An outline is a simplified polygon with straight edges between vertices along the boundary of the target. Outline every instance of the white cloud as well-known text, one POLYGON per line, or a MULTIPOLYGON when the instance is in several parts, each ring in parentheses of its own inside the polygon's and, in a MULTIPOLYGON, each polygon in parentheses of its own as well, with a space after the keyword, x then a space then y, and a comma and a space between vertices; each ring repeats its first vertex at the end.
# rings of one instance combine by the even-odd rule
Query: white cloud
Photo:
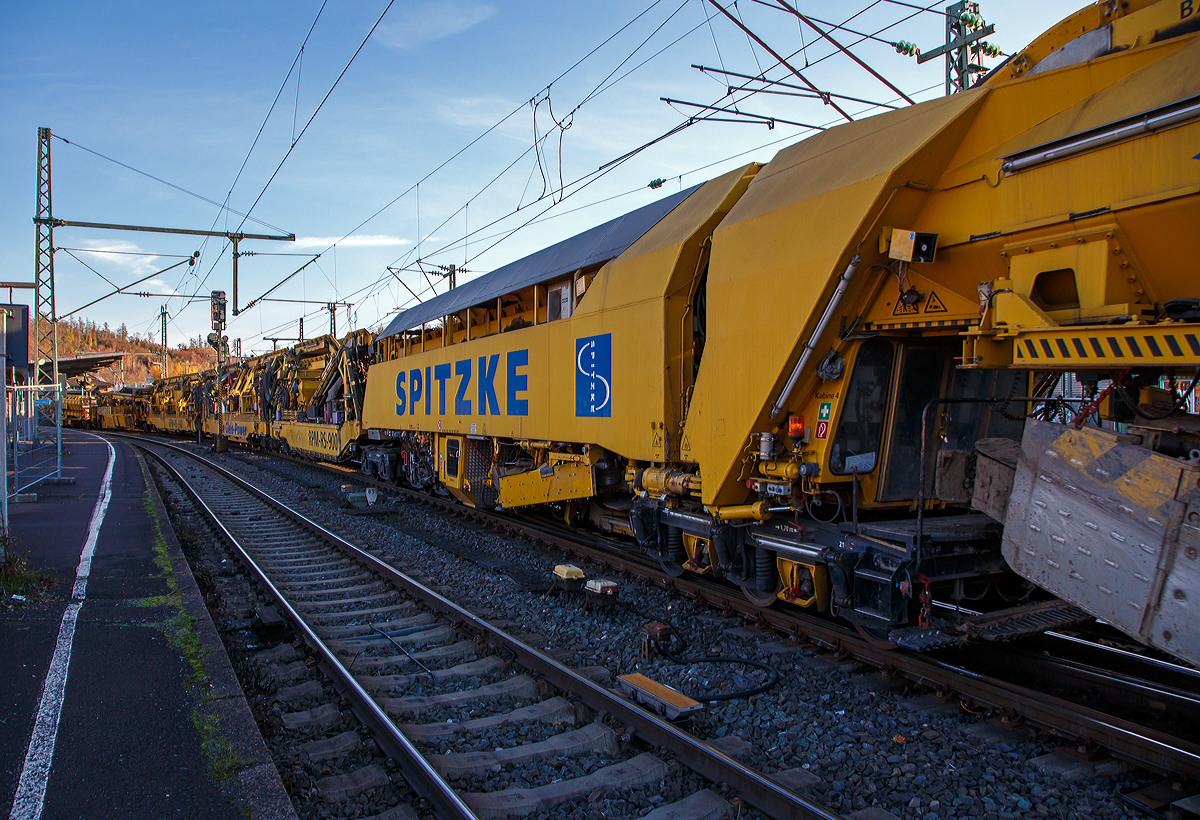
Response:
POLYGON ((155 277, 139 285, 139 289, 158 295, 165 296, 178 296, 183 295, 176 291, 172 286, 168 284, 162 279, 155 277))
POLYGON ((158 261, 160 257, 153 255, 137 255, 145 253, 140 246, 132 242, 120 240, 80 240, 79 245, 90 250, 76 252, 91 265, 96 267, 98 263, 105 263, 125 269, 136 275, 146 275, 159 268, 158 261))
POLYGON ((352 235, 344 238, 336 237, 297 237, 294 243, 295 248, 317 248, 324 249, 336 243, 340 247, 375 247, 398 246, 413 244, 411 240, 389 235, 352 235))
POLYGON ((378 38, 387 45, 396 48, 406 50, 462 32, 493 16, 497 10, 493 5, 467 0, 426 0, 400 8, 379 29, 378 38))
MULTIPOLYGON (((436 103, 436 110, 440 119, 453 126, 476 129, 484 129, 491 128, 514 108, 514 102, 510 98, 498 96, 453 97, 436 103)), ((512 130, 511 136, 527 141, 532 133, 527 112, 522 116, 513 117, 500 129, 505 130, 505 125, 512 130)))

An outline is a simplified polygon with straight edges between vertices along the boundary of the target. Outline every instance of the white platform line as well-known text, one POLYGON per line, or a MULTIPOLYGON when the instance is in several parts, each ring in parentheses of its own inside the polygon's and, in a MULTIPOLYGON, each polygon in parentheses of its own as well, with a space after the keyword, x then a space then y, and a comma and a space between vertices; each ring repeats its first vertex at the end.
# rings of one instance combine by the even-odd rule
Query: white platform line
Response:
POLYGON ((108 462, 82 551, 72 592, 72 600, 64 612, 56 645, 45 681, 38 712, 10 815, 10 820, 39 820, 42 813, 61 714, 77 618, 84 601, 91 563, 100 529, 110 502, 115 449, 105 440, 108 451, 108 462))

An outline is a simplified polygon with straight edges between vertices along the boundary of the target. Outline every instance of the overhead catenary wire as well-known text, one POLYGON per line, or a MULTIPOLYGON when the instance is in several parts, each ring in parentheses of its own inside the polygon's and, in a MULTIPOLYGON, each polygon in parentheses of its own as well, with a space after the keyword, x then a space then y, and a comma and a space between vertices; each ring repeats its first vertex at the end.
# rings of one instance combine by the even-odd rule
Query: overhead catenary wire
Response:
MULTIPOLYGON (((56 133, 51 133, 53 138, 114 164, 180 192, 209 204, 217 207, 223 211, 229 211, 239 216, 247 217, 247 215, 228 207, 227 203, 221 203, 122 161, 106 155, 72 140, 67 139, 56 133)), ((280 233, 287 233, 285 230, 257 218, 248 217, 255 222, 280 233)))
MULTIPOLYGON (((470 257, 472 256, 466 248, 467 241, 471 241, 469 237, 476 236, 481 236, 474 231, 469 230, 464 230, 464 240, 455 247, 461 247, 465 250, 467 250, 467 256, 470 257)), ((550 209, 547 209, 543 214, 539 215, 530 223, 525 224, 532 224, 535 222, 541 222, 547 219, 555 218, 556 214, 550 213, 550 209)), ((299 68, 300 67, 302 58, 303 45, 300 50, 297 54, 297 58, 294 62, 294 67, 299 68)), ((706 14, 706 18, 705 22, 699 25, 709 25, 711 30, 711 15, 706 14)), ((620 65, 627 65, 632 55, 631 55, 623 60, 620 65)), ((559 188, 561 190, 566 190, 568 186, 560 183, 559 188)), ((647 11, 651 8, 653 8, 659 4, 654 2, 646 11, 647 11)), ((435 255, 441 253, 441 250, 432 251, 435 255)), ((336 248, 336 243, 335 243, 329 247, 332 248, 336 248)), ((612 77, 614 73, 610 72, 608 77, 612 77)), ((643 41, 643 45, 638 48, 644 47, 645 40, 643 41)), ((478 254, 477 254, 472 258, 478 258, 478 254)), ((627 26, 633 23, 635 21, 631 21, 627 26)), ((318 263, 317 267, 320 269, 320 265, 318 263)), ((475 200, 469 200, 468 203, 473 201, 475 200)), ((317 23, 314 19, 314 25, 317 23)), ((289 78, 292 72, 289 72, 289 78)), ((485 224, 487 223, 487 220, 484 220, 485 224)), ((578 62, 582 62, 583 58, 578 62)), ((250 217, 251 219, 255 219, 254 217, 250 217)), ((346 236, 350 236, 349 232, 346 236)), ((283 88, 281 85, 281 92, 283 88)), ((297 97, 298 95, 298 88, 297 90, 297 97)), ((561 138, 561 131, 559 135, 561 138)), ((902 5, 908 5, 906 4, 899 4, 902 5)), ((645 11, 641 13, 645 14, 645 11)), ((570 209, 573 211, 576 209, 570 209)), ((422 250, 425 250, 424 246, 422 250)), ((635 20, 639 18, 634 18, 635 20)), ((620 67, 618 65, 618 70, 620 67)), ((564 72, 564 76, 565 74, 567 72, 564 72)), ((506 235, 511 235, 510 233, 506 235)), ((229 212, 233 212, 232 210, 229 212)), ((561 171, 561 164, 560 169, 561 171)), ((324 8, 324 6, 321 7, 324 8)), ((318 15, 319 18, 319 12, 318 15)), ((311 34, 311 28, 310 31, 311 34)), ((307 36, 306 39, 307 42, 307 36)), ((294 118, 295 121, 295 115, 294 118)), ((353 231, 350 232, 353 233, 353 231)), ((286 81, 285 84, 286 86, 286 81)), ((240 170, 239 173, 240 175, 240 170)), ((210 272, 211 274, 211 269, 210 272)))
MULTIPOLYGON (((344 239, 359 230, 369 222, 375 218, 392 205, 408 193, 416 190, 418 185, 428 179, 447 164, 480 139, 481 139, 489 133, 499 127, 505 121, 522 108, 524 106, 519 106, 482 134, 449 159, 444 162, 432 171, 424 176, 424 177, 400 195, 395 198, 388 203, 354 228, 344 236, 341 238, 344 239)), ((555 83, 562 79, 568 73, 601 48, 601 47, 609 42, 618 35, 660 3, 663 0, 657 0, 640 13, 622 27, 598 46, 594 48, 578 61, 548 84, 545 89, 549 89, 555 83)), ((604 88, 597 87, 589 97, 594 97, 603 92, 608 87, 610 87, 621 79, 629 74, 631 72, 627 72, 604 88)), ((530 150, 534 150, 534 146, 532 146, 523 152, 521 156, 524 156, 528 154, 530 150)), ((521 157, 519 157, 508 167, 510 168, 518 162, 521 157)), ((472 197, 463 207, 467 207, 472 200, 476 197, 472 197)), ((434 230, 431 234, 435 233, 446 223, 443 223, 439 228, 434 230)), ((424 237, 418 229, 419 239, 424 237)), ((393 265, 400 261, 399 258, 392 263, 393 265)), ((329 247, 335 247, 337 243, 336 242, 329 247)), ((450 217, 457 215, 457 211, 450 217)), ((677 38, 676 42, 683 38, 677 38)), ((548 137, 548 134, 542 138, 548 137)), ((485 189, 491 186, 485 186, 485 189)), ((496 179, 499 179, 500 174, 496 179)), ((694 31, 695 27, 691 30, 694 31)), ((641 46, 638 47, 640 50, 641 46)), ((576 108, 577 111, 578 106, 576 108)))
POLYGON ((56 320, 60 320, 68 317, 113 296, 124 293, 130 288, 145 281, 182 265, 188 264, 194 257, 188 257, 188 258, 162 270, 155 271, 125 286, 117 286, 105 277, 105 281, 117 288, 112 292, 91 301, 86 304, 67 313, 56 316, 56 320))
POLYGON ((396 0, 389 0, 386 6, 334 81, 301 130, 294 138, 291 144, 254 201, 247 210, 247 216, 243 218, 242 225, 261 200, 292 153, 345 75, 396 0))
MULTIPOLYGON (((868 39, 878 39, 878 35, 918 16, 922 13, 932 11, 940 0, 938 0, 926 6, 916 6, 905 3, 896 4, 917 10, 909 14, 878 29, 872 34, 853 32, 861 38, 851 43, 847 47, 853 47, 868 39)), ((880 3, 876 2, 871 4, 848 18, 841 24, 828 24, 840 30, 844 25, 854 19, 868 9, 880 3)), ((835 56, 839 52, 835 50, 808 63, 806 67, 815 66, 822 62, 835 56)), ((794 58, 799 54, 804 53, 818 41, 804 45, 787 56, 789 60, 794 58)), ((779 6, 775 3, 764 0, 753 0, 751 1, 779 11, 779 6)), ((767 82, 764 71, 754 78, 758 81, 767 82)), ((778 64, 767 69, 768 72, 780 66, 778 64)), ((745 90, 747 86, 743 86, 734 90, 745 90)))
MULTIPOLYGON (((497 234, 481 238, 485 241, 494 237, 499 237, 501 241, 506 238, 525 227, 536 222, 546 221, 563 215, 592 206, 592 205, 629 195, 644 190, 644 186, 639 186, 638 188, 600 200, 563 213, 547 216, 545 210, 537 217, 512 229, 505 230, 497 234)), ((789 134, 777 139, 706 164, 690 170, 679 175, 681 182, 683 177, 703 171, 715 166, 761 150, 764 148, 784 142, 795 139, 796 134, 789 134)), ((521 209, 518 209, 493 220, 482 227, 478 230, 484 230, 516 214, 521 209)), ((384 276, 365 286, 354 293, 361 293, 375 288, 388 277, 384 276)), ((452 245, 434 252, 434 256, 447 251, 457 249, 457 245, 452 245)), ((921 89, 918 93, 923 93, 940 86, 934 85, 921 89)), ((405 286, 417 301, 421 301, 418 295, 405 286)), ((470 234, 476 241, 480 241, 480 237, 476 236, 477 231, 470 234)), ((826 123, 825 128, 836 124, 837 120, 826 123)), ((650 145, 664 138, 660 136, 646 145, 650 145)), ((867 101, 867 105, 876 106, 881 104, 867 101)), ((668 135, 678 130, 681 126, 676 126, 668 135)), ((624 155, 613 162, 618 162, 629 155, 624 155)), ((486 248, 485 251, 493 247, 499 243, 494 243, 486 248)), ((428 288, 432 291, 432 283, 428 288)), ((707 118, 698 121, 708 121, 707 118)), ((610 163, 601 168, 608 167, 610 163)), ((475 256, 470 258, 477 258, 479 254, 475 256)), ((547 211, 551 210, 547 207, 547 211)))
MULTIPOLYGON (((485 221, 481 227, 477 222, 475 229, 470 229, 468 225, 468 229, 464 229, 463 239, 458 241, 451 245, 430 252, 422 244, 422 256, 427 256, 431 254, 435 257, 442 254, 450 247, 466 250, 465 259, 479 258, 480 255, 495 247, 497 242, 488 243, 482 250, 472 254, 467 248, 467 244, 469 241, 472 245, 480 241, 480 237, 488 236, 486 233, 480 233, 481 230, 488 229, 500 220, 485 221)), ((541 222, 549 218, 555 218, 547 213, 552 210, 554 203, 552 203, 550 207, 543 209, 538 209, 541 211, 534 215, 532 219, 523 222, 513 230, 504 232, 498 236, 498 241, 503 241, 504 238, 511 235, 522 228, 527 226, 535 222, 541 222)), ((560 191, 565 197, 571 193, 572 185, 584 187, 590 183, 587 177, 585 176, 571 183, 561 184, 557 186, 553 196, 557 197, 560 191)), ((345 234, 344 239, 359 230, 372 219, 382 212, 391 204, 403 197, 404 194, 401 194, 386 205, 361 222, 353 229, 345 234)), ((644 150, 649 145, 661 140, 673 133, 678 133, 678 131, 695 123, 697 121, 687 121, 674 128, 666 135, 659 137, 647 144, 634 149, 634 153, 644 150)), ((385 273, 381 278, 369 283, 358 290, 369 290, 377 287, 381 285, 381 282, 384 285, 393 278, 393 273, 385 273)), ((607 164, 601 169, 609 167, 614 164, 618 164, 623 160, 628 158, 628 155, 623 155, 612 162, 607 164)), ((463 207, 458 210, 462 211, 475 201, 475 197, 473 196, 467 200, 463 207)), ((523 204, 517 211, 513 211, 505 215, 505 217, 510 217, 519 211, 527 207, 529 207, 523 204)), ((697 26, 711 25, 709 22, 711 15, 706 14, 706 20, 697 26)), ((422 177, 422 181, 426 180, 439 169, 436 169, 428 174, 422 177)), ((781 139, 773 142, 783 141, 787 139, 794 138, 794 135, 790 135, 781 138, 781 139)), ((629 63, 630 57, 626 57, 621 63, 620 65, 626 65, 629 63)), ((427 233, 432 236, 438 233, 440 229, 436 229, 427 233)), ((614 76, 614 72, 609 72, 605 79, 606 81, 614 76)), ((426 232, 422 231, 420 237, 422 241, 426 238, 426 232)), ((702 121, 706 120, 711 121, 715 121, 716 118, 709 117, 698 121, 702 121)), ((405 193, 415 190, 415 184, 405 191, 405 193)), ((506 120, 502 119, 492 128, 497 127, 506 120)), ((487 135, 485 131, 485 134, 481 134, 475 139, 480 139, 487 135)), ((644 47, 646 41, 644 39, 641 45, 639 45, 639 49, 644 47)), ((337 243, 331 244, 330 248, 336 247, 337 243)), ((598 90, 603 90, 603 86, 597 86, 598 90)), ((710 168, 713 163, 710 163, 705 166, 710 168)), ((878 105, 878 103, 870 103, 874 105, 878 105)), ((658 3, 651 5, 651 8, 658 3)), ((817 93, 823 93, 818 90, 817 93)), ((443 165, 438 168, 444 167, 444 163, 443 165)), ((745 154, 749 152, 741 152, 745 154)), ((680 175, 681 180, 683 175, 680 175)), ((536 167, 534 171, 536 174, 536 167)), ((455 215, 458 214, 456 210, 455 215)), ((578 62, 581 62, 583 58, 578 62)), ((552 136, 552 130, 550 135, 552 136)), ((617 71, 620 67, 619 65, 617 71)), ((515 114, 516 109, 514 109, 515 114)))
MULTIPOLYGON (((614 85, 622 79, 630 74, 664 51, 677 43, 687 36, 699 29, 702 24, 697 24, 684 34, 677 38, 654 54, 649 57, 623 74, 615 80, 611 81, 608 85, 603 87, 597 86, 597 89, 592 92, 588 95, 588 99, 593 98, 614 85)), ((695 123, 696 120, 693 118, 678 126, 677 126, 667 133, 636 149, 602 166, 598 170, 603 171, 609 167, 624 161, 630 157, 683 129, 695 123)), ((466 207, 479 196, 496 182, 510 169, 526 155, 531 151, 536 151, 537 147, 537 142, 528 148, 500 173, 468 200, 460 210, 466 207)), ((544 187, 543 194, 528 204, 524 203, 524 194, 523 192, 517 208, 508 214, 510 216, 518 212, 529 205, 535 204, 545 197, 546 191, 544 187)), ((435 229, 430 233, 436 233, 457 215, 458 211, 455 211, 435 229)), ((391 263, 393 266, 400 262, 407 255, 402 255, 391 263)), ((531 169, 531 175, 540 168, 540 154, 538 164, 531 169)), ((549 133, 539 136, 543 141, 549 137, 549 133)), ((712 117, 706 117, 705 121, 720 121, 712 117)), ((644 45, 646 41, 642 41, 644 42, 635 49, 635 53, 644 45)), ((484 228, 488 227, 498 221, 493 219, 493 222, 489 223, 484 228)), ((576 106, 572 113, 578 110, 579 106, 576 106)), ((626 59, 622 64, 628 60, 626 59)))
MULTIPOLYGON (((227 213, 227 205, 237 184, 262 136, 266 126, 293 72, 296 68, 301 55, 325 9, 328 0, 324 0, 318 10, 293 61, 252 141, 251 145, 243 159, 226 195, 224 203, 213 220, 210 230, 214 229, 222 214, 227 213)), ((215 257, 212 264, 192 292, 193 297, 202 289, 226 250, 230 244, 227 238, 223 244, 221 250, 215 257)), ((208 239, 206 237, 201 244, 201 254, 206 247, 208 239)), ((236 213, 248 218, 249 210, 246 214, 236 213)))
POLYGON ((914 100, 861 59, 826 32, 786 0, 777 0, 779 5, 808 25, 821 36, 847 56, 911 105, 915 104, 914 100))
MULTIPOLYGON (((672 133, 676 133, 686 127, 694 123, 697 120, 693 118, 680 126, 678 126, 666 135, 660 137, 643 146, 638 149, 636 149, 628 154, 624 155, 616 160, 603 166, 599 171, 604 171, 611 167, 615 167, 615 165, 627 159, 631 156, 650 146, 663 139, 664 139, 672 133)), ((417 186, 423 181, 427 179, 434 173, 447 163, 444 163, 437 168, 436 167, 433 172, 431 172, 425 176, 419 181, 412 186, 405 193, 395 198, 382 208, 377 211, 349 232, 342 238, 344 239, 351 235, 362 227, 381 213, 388 207, 392 204, 397 201, 410 191, 415 191, 417 186)), ((559 77, 549 85, 546 87, 548 88, 553 85, 553 82, 557 82, 563 76, 571 70, 576 66, 580 64, 588 56, 596 51, 600 46, 596 46, 598 48, 594 49, 578 61, 570 68, 566 71, 559 75, 559 77)), ((656 0, 656 2, 654 3, 644 11, 624 26, 617 32, 618 34, 646 13, 660 2, 662 0, 656 0)), ((514 111, 493 126, 489 131, 493 130, 501 124, 515 113, 515 111, 520 109, 514 109, 514 111)), ((605 90, 605 87, 603 87, 603 80, 601 86, 597 87, 589 97, 593 97, 605 90)), ((617 34, 614 34, 601 44, 601 46, 610 41, 617 34)), ((418 237, 418 242, 424 238, 424 234, 420 231, 418 231, 419 236, 418 237)), ((568 185, 560 185, 559 190, 565 192, 568 185)), ((485 248, 483 252, 485 252, 495 245, 497 243, 494 243, 485 248)), ((296 274, 294 273, 289 275, 284 281, 292 278, 296 274)), ((476 138, 477 139, 470 144, 472 144, 479 139, 486 135, 487 131, 486 133, 476 138)), ((635 49, 635 53, 644 45, 645 41, 643 41, 643 44, 638 46, 638 49, 635 49)), ((627 58, 620 64, 623 65, 627 62, 629 58, 627 58)), ((329 247, 336 247, 336 242, 329 247)), ((697 26, 691 30, 694 31, 700 26, 697 26)), ((438 229, 436 229, 430 234, 436 233, 438 229)), ((378 284, 380 280, 376 280, 374 284, 378 284)), ((467 204, 474 199, 472 197, 472 200, 468 200, 467 204)), ((622 75, 622 77, 627 76, 628 72, 627 71, 626 75, 622 75)), ((657 30, 661 29, 661 24, 657 30)), ((610 71, 609 78, 612 74, 610 71)), ((674 11, 671 15, 674 16, 674 11)), ((477 252, 476 256, 480 255, 477 252)), ((584 183, 585 185, 591 183, 584 183)), ((456 210, 455 215, 458 214, 456 210)), ((677 8, 676 12, 679 10, 677 8)), ((400 260, 398 258, 397 262, 400 260)), ((678 39, 675 41, 678 42, 678 39)), ((282 284, 283 282, 278 283, 282 284)), ((611 85, 607 87, 611 87, 611 85)), ((487 227, 486 225, 483 227, 487 227)))

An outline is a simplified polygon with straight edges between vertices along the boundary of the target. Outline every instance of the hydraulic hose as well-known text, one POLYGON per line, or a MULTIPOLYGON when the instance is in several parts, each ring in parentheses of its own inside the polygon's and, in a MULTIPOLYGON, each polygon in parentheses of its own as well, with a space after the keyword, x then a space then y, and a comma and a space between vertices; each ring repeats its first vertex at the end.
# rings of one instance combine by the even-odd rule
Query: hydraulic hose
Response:
MULTIPOLYGON (((745 698, 765 692, 774 687, 778 681, 778 671, 766 663, 746 658, 731 656, 705 656, 685 658, 671 652, 667 647, 662 647, 663 655, 676 664, 703 663, 721 663, 740 664, 761 669, 769 673, 769 678, 763 683, 750 688, 724 693, 715 692, 711 693, 693 694, 683 693, 694 700, 711 703, 745 698)), ((670 624, 672 629, 671 637, 680 644, 679 654, 687 649, 687 641, 679 635, 678 628, 666 618, 651 616, 627 604, 628 609, 646 620, 656 620, 670 624)))

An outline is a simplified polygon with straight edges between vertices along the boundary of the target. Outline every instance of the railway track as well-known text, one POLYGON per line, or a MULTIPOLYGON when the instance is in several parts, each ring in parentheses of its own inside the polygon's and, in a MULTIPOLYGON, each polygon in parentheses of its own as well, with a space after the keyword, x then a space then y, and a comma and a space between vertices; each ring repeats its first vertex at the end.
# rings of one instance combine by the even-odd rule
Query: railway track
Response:
POLYGON ((698 577, 672 577, 655 564, 605 537, 499 512, 467 508, 452 501, 392 484, 344 467, 286 456, 289 460, 426 504, 452 515, 526 538, 643 580, 729 615, 736 615, 759 627, 873 667, 890 676, 902 676, 940 693, 1056 733, 1090 754, 1102 748, 1117 758, 1163 773, 1200 778, 1200 746, 1191 730, 1200 725, 1200 673, 1177 665, 1129 655, 1092 642, 1075 641, 1068 657, 1055 657, 1070 642, 1060 639, 1053 650, 1026 651, 1022 645, 988 644, 964 653, 919 654, 885 649, 839 624, 795 610, 756 607, 736 590, 698 577), (1104 703, 1090 702, 1098 692, 1104 703), (1083 699, 1069 696, 1084 692, 1083 699))
MULTIPOLYGON (((438 818, 498 818, 530 815, 561 804, 660 781, 674 768, 684 767, 712 784, 725 784, 741 802, 775 818, 837 818, 837 814, 797 794, 592 680, 586 672, 569 668, 335 534, 232 473, 187 449, 157 440, 131 436, 127 438, 159 460, 237 553, 252 577, 284 615, 381 748, 398 766, 412 791, 427 801, 438 818), (478 747, 499 727, 514 728, 531 742, 493 750, 478 747), (513 784, 505 772, 532 761, 545 762, 542 781, 513 784), (565 779, 556 776, 563 761, 585 757, 591 760, 590 773, 565 779)), ((366 766, 341 775, 329 790, 347 794, 388 781, 379 766, 366 766)), ((725 799, 706 789, 683 798, 696 811, 725 799)), ((293 715, 290 723, 322 722, 319 714, 293 715)), ((294 658, 286 644, 273 650, 282 662, 294 658)))

